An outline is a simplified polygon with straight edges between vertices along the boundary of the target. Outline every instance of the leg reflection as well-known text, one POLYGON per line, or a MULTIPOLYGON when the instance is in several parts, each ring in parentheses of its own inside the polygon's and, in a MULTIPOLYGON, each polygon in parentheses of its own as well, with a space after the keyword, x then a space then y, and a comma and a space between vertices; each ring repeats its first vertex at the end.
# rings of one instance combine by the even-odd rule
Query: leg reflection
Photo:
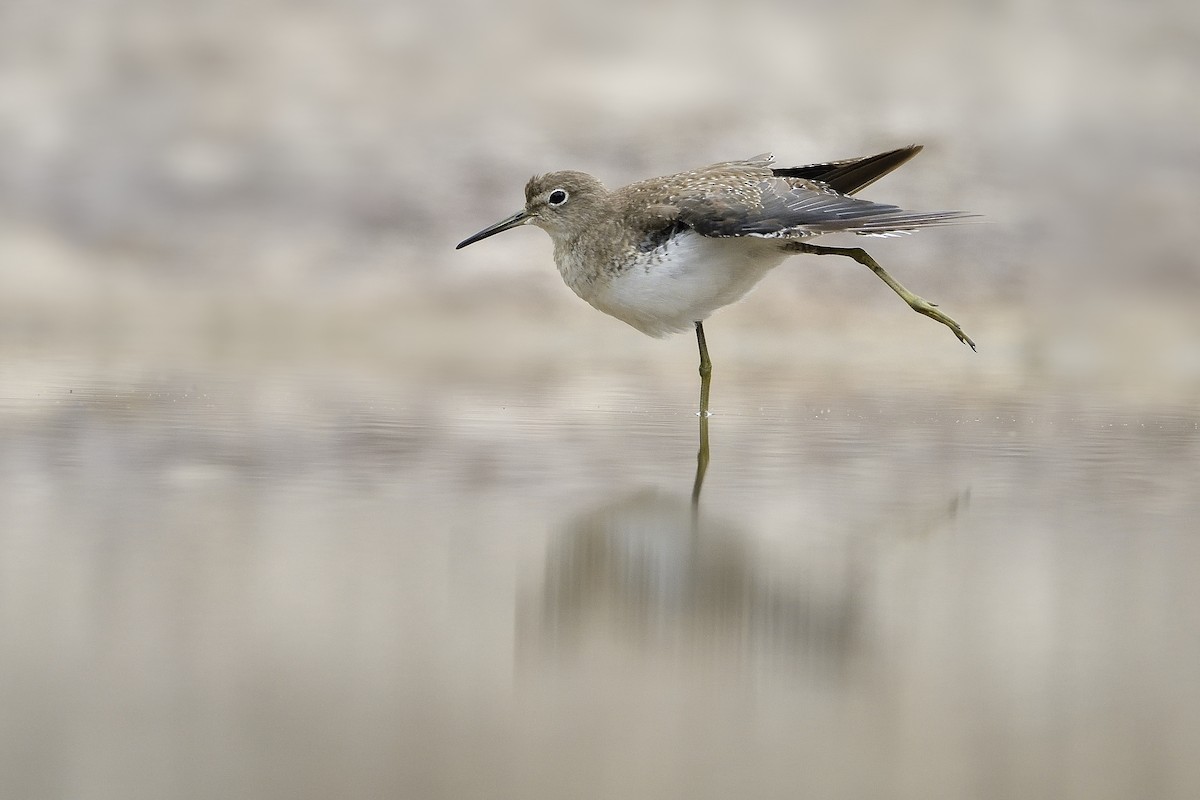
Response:
POLYGON ((697 523, 699 501, 702 485, 709 461, 709 440, 708 435, 709 401, 712 367, 707 348, 702 323, 698 320, 695 325, 700 358, 699 372, 701 379, 699 411, 699 433, 700 439, 696 469, 691 500, 693 513, 693 525, 697 523))
POLYGON ((710 456, 709 447, 709 417, 702 413, 699 420, 699 447, 697 457, 697 463, 691 498, 694 522, 697 515, 701 491, 710 456))

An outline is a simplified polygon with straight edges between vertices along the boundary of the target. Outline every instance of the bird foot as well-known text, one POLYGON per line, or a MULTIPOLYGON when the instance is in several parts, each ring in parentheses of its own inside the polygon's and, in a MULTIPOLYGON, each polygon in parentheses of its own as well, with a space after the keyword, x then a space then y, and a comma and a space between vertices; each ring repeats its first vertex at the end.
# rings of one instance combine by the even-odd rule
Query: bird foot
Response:
POLYGON ((970 337, 966 335, 961 326, 952 318, 940 310, 935 303, 930 302, 914 294, 909 301, 909 305, 913 310, 945 325, 955 334, 959 341, 970 346, 973 351, 977 351, 976 345, 970 337))

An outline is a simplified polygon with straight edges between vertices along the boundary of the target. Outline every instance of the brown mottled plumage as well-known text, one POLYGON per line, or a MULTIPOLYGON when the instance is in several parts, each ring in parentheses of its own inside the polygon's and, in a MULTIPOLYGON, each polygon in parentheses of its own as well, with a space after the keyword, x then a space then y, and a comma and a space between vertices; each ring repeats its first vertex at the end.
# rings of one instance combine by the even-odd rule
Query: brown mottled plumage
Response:
POLYGON ((533 224, 545 230, 554 242, 554 260, 566 284, 589 304, 656 337, 695 326, 701 349, 702 373, 708 361, 701 322, 717 309, 740 299, 772 268, 791 255, 800 253, 845 255, 869 267, 915 310, 949 327, 960 341, 975 346, 953 319, 900 285, 861 248, 825 247, 803 241, 827 233, 888 236, 956 222, 969 215, 958 212, 915 212, 850 196, 912 158, 921 148, 915 145, 871 156, 797 167, 775 168, 770 154, 707 166, 696 170, 641 181, 610 191, 595 178, 582 172, 564 171, 533 177, 525 187, 526 203, 524 209, 462 241, 459 248, 518 225, 533 224))

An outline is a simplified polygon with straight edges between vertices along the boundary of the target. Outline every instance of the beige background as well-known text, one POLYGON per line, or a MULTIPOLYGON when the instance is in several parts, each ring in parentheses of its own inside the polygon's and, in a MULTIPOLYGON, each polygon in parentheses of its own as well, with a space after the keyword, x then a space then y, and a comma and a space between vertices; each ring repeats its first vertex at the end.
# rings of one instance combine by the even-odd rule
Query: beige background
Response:
POLYGON ((0 796, 18 798, 328 797, 467 798, 1188 798, 1200 795, 1196 474, 1200 474, 1200 273, 1196 253, 1200 191, 1200 22, 1192 2, 571 2, 0 1, 0 796), (975 355, 853 263, 795 258, 706 325, 715 366, 712 462, 695 526, 688 503, 696 454, 695 343, 687 336, 657 342, 588 308, 560 283, 541 232, 521 229, 455 253, 456 241, 517 209, 529 174, 570 167, 613 184, 769 150, 792 164, 865 154, 913 142, 927 150, 867 195, 915 209, 976 211, 984 222, 867 244, 893 275, 955 316, 980 345, 975 355))

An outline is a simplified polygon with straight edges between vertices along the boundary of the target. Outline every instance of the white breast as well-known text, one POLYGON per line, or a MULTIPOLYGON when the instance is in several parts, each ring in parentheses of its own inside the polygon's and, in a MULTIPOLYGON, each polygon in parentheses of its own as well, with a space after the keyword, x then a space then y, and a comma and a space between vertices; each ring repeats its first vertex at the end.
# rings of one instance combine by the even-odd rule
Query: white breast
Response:
POLYGON ((717 309, 741 299, 774 267, 786 257, 778 242, 752 238, 710 238, 685 230, 654 251, 640 254, 629 268, 587 286, 571 286, 585 300, 598 309, 627 323, 646 334, 657 337, 692 329, 695 322, 704 320, 717 309))

